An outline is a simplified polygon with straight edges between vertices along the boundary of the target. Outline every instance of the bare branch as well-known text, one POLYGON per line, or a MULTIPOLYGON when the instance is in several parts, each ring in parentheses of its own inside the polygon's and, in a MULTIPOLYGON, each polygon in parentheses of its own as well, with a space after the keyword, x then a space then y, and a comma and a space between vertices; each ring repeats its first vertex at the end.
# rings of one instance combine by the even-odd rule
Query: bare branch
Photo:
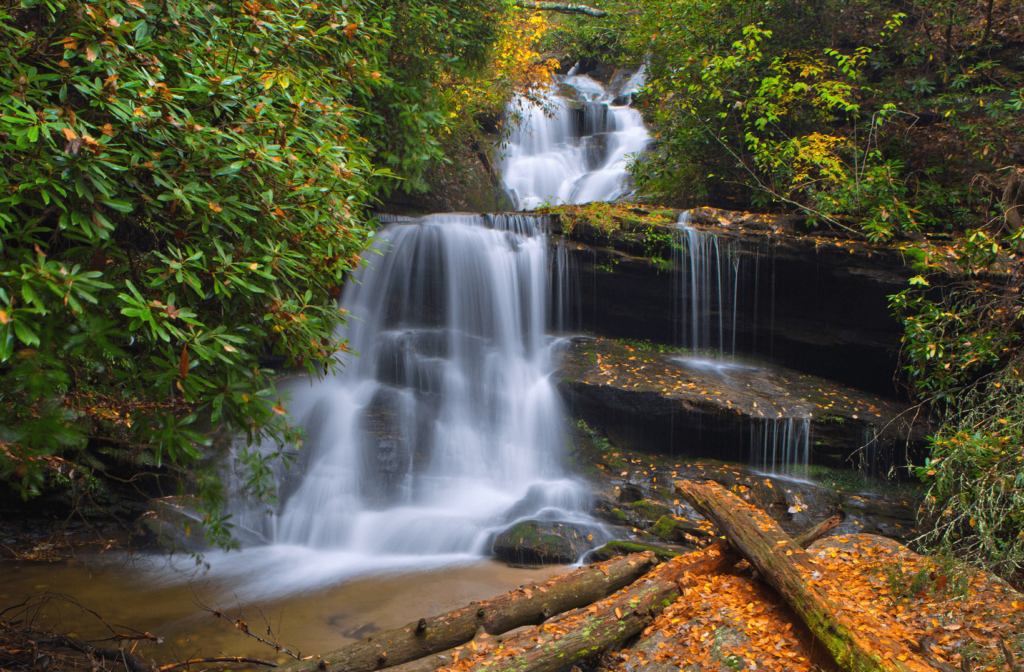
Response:
POLYGON ((193 664, 208 663, 240 663, 253 664, 270 667, 278 667, 277 663, 253 658, 221 656, 222 657, 216 657, 198 658, 176 663, 166 665, 156 668, 156 672, 165 672, 182 667, 187 667, 193 664))

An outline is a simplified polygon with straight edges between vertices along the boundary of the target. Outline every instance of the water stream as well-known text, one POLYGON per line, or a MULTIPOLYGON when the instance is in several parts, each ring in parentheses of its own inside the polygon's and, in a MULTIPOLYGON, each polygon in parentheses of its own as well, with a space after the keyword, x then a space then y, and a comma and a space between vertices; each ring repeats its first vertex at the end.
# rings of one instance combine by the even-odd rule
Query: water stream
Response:
MULTIPOLYGON (((371 261, 345 288, 341 303, 352 318, 344 334, 360 357, 349 362, 344 373, 315 383, 299 377, 290 386, 290 412, 309 434, 294 467, 277 471, 280 501, 274 508, 254 507, 238 496, 232 509, 243 551, 207 554, 208 574, 232 590, 255 598, 312 590, 364 572, 439 565, 487 556, 497 534, 520 520, 569 523, 599 543, 609 535, 589 514, 592 499, 585 484, 570 477, 565 465, 566 414, 551 380, 551 333, 571 328, 576 318, 577 276, 565 248, 549 245, 549 218, 524 214, 443 214, 414 219, 389 217, 367 256, 371 261)), ((524 110, 503 166, 506 189, 527 210, 545 201, 580 202, 615 199, 630 190, 626 169, 629 157, 644 148, 649 138, 628 97, 643 80, 635 75, 608 89, 588 76, 569 73, 546 96, 549 111, 521 100, 513 106, 524 110)))

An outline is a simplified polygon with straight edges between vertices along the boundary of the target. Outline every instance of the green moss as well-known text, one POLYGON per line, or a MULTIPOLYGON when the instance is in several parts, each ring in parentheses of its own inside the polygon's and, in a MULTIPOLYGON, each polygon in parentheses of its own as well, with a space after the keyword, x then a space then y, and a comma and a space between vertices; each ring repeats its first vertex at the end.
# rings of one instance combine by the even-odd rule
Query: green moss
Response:
POLYGON ((657 547, 618 540, 608 542, 608 543, 596 550, 591 554, 590 559, 596 561, 600 561, 627 555, 634 553, 640 553, 649 551, 654 552, 658 559, 663 561, 677 556, 680 554, 657 547))
POLYGON ((678 521, 667 515, 661 517, 655 525, 650 529, 651 533, 660 538, 667 540, 671 539, 675 530, 678 525, 678 521))
POLYGON ((930 272, 930 268, 928 264, 928 255, 922 249, 915 247, 909 247, 902 250, 906 263, 915 271, 922 273, 930 272))
POLYGON ((639 500, 631 504, 631 509, 646 520, 651 521, 656 521, 667 515, 671 514, 672 510, 668 507, 646 500, 639 500))
POLYGON ((624 512, 617 508, 611 510, 610 514, 614 519, 623 523, 628 522, 628 516, 624 512))

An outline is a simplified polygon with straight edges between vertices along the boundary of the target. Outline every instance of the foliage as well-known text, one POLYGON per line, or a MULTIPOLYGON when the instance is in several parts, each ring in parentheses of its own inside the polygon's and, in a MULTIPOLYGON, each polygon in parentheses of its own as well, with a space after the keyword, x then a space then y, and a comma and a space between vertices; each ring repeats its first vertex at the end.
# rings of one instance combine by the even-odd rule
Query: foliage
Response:
POLYGON ((919 232, 945 231, 989 224, 1012 204, 1001 202, 1009 166, 1024 156, 1014 138, 1024 118, 1024 77, 1019 69, 1021 28, 1010 3, 977 0, 922 0, 895 11, 876 0, 854 0, 845 3, 733 0, 723 2, 644 0, 638 4, 608 0, 599 5, 614 12, 603 28, 585 28, 579 20, 558 31, 564 45, 589 45, 590 51, 621 56, 622 62, 647 64, 647 82, 637 101, 657 140, 651 152, 632 167, 642 194, 658 202, 686 207, 705 203, 725 207, 799 209, 811 215, 811 223, 846 229, 876 241, 919 232), (613 27, 619 37, 605 36, 613 27))
POLYGON ((905 330, 902 360, 915 393, 924 398, 941 423, 931 442, 930 457, 915 472, 929 487, 925 501, 925 542, 939 550, 985 564, 1009 575, 1024 566, 1024 497, 1020 496, 1024 485, 1024 407, 1022 403, 1024 361, 1022 281, 1012 250, 1015 240, 999 241, 977 230, 953 247, 933 251, 928 261, 935 267, 941 259, 955 258, 955 265, 927 278, 917 275, 908 289, 892 297, 892 304, 900 311, 905 330), (945 280, 947 273, 955 273, 953 281, 945 280))
POLYGON ((497 4, 467 2, 382 4, 366 1, 303 3, 282 0, 145 2, 138 0, 10 0, 0 3, 0 109, 3 170, 0 187, 0 476, 27 498, 60 483, 87 485, 97 474, 128 462, 158 469, 192 467, 212 536, 228 542, 223 485, 213 474, 214 439, 240 436, 245 484, 256 497, 273 497, 263 445, 300 444, 301 431, 290 422, 268 363, 316 376, 339 367, 347 345, 335 334, 346 318, 334 304, 345 275, 362 264, 360 254, 374 234, 364 208, 403 177, 415 183, 440 152, 438 140, 444 121, 431 96, 442 78, 473 71, 486 61, 497 4))

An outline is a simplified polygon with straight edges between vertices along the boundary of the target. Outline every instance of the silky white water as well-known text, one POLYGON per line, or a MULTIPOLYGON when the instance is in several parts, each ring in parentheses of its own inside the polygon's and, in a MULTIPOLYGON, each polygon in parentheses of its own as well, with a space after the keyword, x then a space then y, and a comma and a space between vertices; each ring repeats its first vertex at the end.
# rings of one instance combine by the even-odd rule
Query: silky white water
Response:
POLYGON ((313 589, 362 572, 443 564, 486 556, 496 534, 518 520, 569 522, 602 540, 607 534, 589 515, 591 496, 582 484, 568 477, 564 464, 566 428, 562 404, 550 377, 553 338, 547 332, 556 311, 564 311, 565 297, 551 295, 552 278, 565 286, 567 255, 549 254, 546 218, 526 215, 448 214, 392 223, 378 232, 369 263, 346 287, 341 304, 352 318, 344 334, 360 357, 349 360, 343 373, 314 383, 302 378, 291 383, 289 412, 309 434, 292 469, 279 471, 280 504, 272 509, 255 509, 236 501, 233 512, 239 538, 247 543, 241 552, 207 554, 213 575, 236 591, 263 596, 313 589))
POLYGON ((631 96, 643 83, 643 69, 618 86, 607 86, 585 75, 570 75, 558 78, 541 106, 524 98, 514 101, 509 110, 510 117, 519 119, 500 164, 503 183, 518 209, 529 210, 544 204, 581 203, 616 200, 630 193, 632 188, 628 172, 629 163, 646 148, 651 139, 638 111, 628 106, 631 96))

